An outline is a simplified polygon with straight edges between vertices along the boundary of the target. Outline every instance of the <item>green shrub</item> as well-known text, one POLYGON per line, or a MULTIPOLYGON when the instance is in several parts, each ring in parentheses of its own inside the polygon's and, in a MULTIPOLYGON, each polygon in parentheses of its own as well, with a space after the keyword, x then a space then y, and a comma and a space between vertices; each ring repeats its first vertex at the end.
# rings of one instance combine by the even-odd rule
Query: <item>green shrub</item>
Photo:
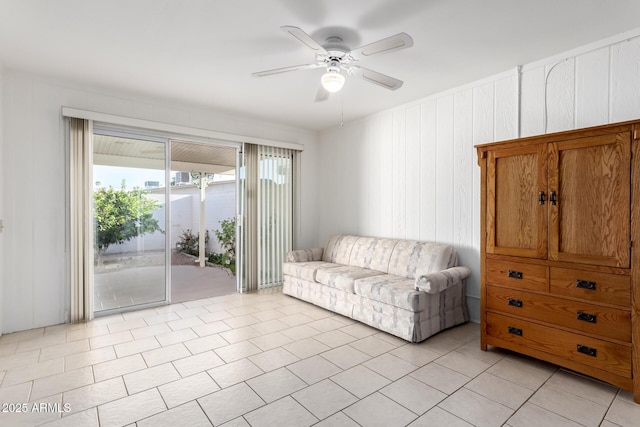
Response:
MULTIPOLYGON (((179 251, 195 256, 199 256, 199 233, 193 233, 191 229, 183 230, 182 235, 178 239, 176 246, 179 251)), ((208 230, 205 230, 205 247, 209 240, 209 234, 208 230)))

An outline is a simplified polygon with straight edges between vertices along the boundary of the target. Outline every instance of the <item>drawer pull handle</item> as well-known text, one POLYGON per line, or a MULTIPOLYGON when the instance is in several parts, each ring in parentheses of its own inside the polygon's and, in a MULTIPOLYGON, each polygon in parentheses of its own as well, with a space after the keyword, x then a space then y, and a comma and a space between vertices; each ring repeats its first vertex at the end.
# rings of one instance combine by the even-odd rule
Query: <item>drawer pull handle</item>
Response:
POLYGON ((597 349, 582 345, 578 344, 577 347, 577 351, 580 353, 593 357, 597 357, 597 349))
POLYGON ((523 304, 522 300, 515 299, 511 298, 509 298, 508 301, 508 305, 511 306, 519 308, 523 308, 523 304))
POLYGON ((586 313, 579 311, 577 314, 577 319, 583 321, 591 323, 596 323, 597 317, 597 315, 586 313))
POLYGON ((582 289, 592 290, 596 290, 596 282, 578 279, 577 281, 576 279, 576 287, 582 289))
POLYGON ((511 334, 519 336, 522 336, 523 334, 523 333, 522 329, 509 326, 508 328, 508 332, 511 334))
POLYGON ((508 277, 511 278, 518 279, 522 279, 523 277, 523 273, 518 271, 512 270, 508 270, 508 277))

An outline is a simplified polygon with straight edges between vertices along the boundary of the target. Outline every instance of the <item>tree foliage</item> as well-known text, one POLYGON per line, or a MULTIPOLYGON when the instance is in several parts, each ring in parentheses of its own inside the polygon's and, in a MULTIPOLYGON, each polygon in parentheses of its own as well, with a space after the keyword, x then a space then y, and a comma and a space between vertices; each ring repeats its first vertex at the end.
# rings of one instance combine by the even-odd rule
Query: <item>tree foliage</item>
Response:
POLYGON ((147 197, 145 192, 137 187, 128 191, 123 180, 121 189, 117 190, 112 187, 102 188, 94 192, 94 212, 96 232, 95 240, 98 253, 104 253, 110 245, 123 243, 139 236, 157 231, 162 231, 157 220, 153 218, 153 211, 159 207, 158 203, 152 199, 147 197))

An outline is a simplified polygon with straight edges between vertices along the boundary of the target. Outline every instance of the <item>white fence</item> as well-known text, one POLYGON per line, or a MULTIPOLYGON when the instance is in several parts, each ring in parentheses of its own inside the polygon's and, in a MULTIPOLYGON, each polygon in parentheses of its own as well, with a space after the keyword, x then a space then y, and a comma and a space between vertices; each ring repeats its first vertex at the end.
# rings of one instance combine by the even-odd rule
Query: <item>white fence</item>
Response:
MULTIPOLYGON (((200 189, 191 185, 184 186, 172 186, 170 192, 170 202, 171 222, 170 233, 164 233, 157 232, 140 236, 122 244, 110 246, 106 253, 109 254, 165 250, 165 238, 169 238, 171 243, 170 247, 174 249, 184 231, 189 229, 197 236, 200 222, 200 189)), ((214 232, 220 229, 220 221, 234 217, 236 210, 236 181, 212 182, 205 190, 205 227, 209 232, 208 252, 223 252, 214 232)), ((159 221, 161 229, 165 232, 165 203, 164 188, 150 190, 149 196, 156 200, 160 204, 160 208, 153 212, 153 217, 159 221)))

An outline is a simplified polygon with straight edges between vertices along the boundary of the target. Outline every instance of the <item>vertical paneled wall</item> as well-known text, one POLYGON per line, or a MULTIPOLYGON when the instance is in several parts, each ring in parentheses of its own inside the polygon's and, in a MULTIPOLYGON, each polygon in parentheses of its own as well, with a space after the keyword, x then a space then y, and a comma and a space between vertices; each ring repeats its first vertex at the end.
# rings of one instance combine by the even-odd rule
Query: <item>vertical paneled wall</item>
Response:
POLYGON ((523 66, 520 74, 515 70, 350 123, 341 128, 329 129, 321 134, 321 163, 319 217, 319 240, 321 244, 333 233, 343 233, 447 242, 456 246, 462 263, 473 270, 467 292, 472 319, 479 320, 479 245, 480 241, 479 206, 479 172, 474 145, 547 132, 552 132, 640 118, 640 37, 632 37, 593 48, 588 46, 580 52, 523 66))
POLYGON ((557 57, 549 61, 544 61, 522 67, 522 136, 527 136, 579 128, 636 119, 640 117, 640 37, 636 36, 600 47, 589 48, 583 53, 565 57, 557 57))
MULTIPOLYGON (((469 282, 469 300, 476 300, 479 293, 479 194, 479 174, 473 145, 517 136, 517 74, 512 71, 485 82, 433 97, 324 132, 321 137, 321 169, 328 172, 321 175, 320 228, 319 242, 324 242, 330 234, 341 232, 375 236, 448 242, 457 247, 461 263, 474 269, 474 275, 469 282)), ((470 308, 475 309, 479 304, 470 301, 470 308)))

